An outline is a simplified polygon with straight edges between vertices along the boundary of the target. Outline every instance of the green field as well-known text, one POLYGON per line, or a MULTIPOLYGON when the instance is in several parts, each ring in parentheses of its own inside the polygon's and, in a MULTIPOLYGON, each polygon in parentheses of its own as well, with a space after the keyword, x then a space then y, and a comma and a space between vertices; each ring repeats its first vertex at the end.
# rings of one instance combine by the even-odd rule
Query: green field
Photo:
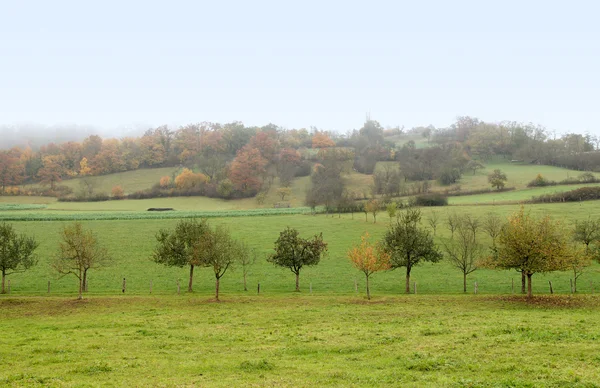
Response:
POLYGON ((0 386, 74 387, 89 386, 277 386, 294 387, 323 386, 490 387, 597 387, 600 380, 600 360, 597 349, 600 327, 597 320, 598 298, 553 297, 526 303, 522 298, 474 296, 425 296, 379 297, 369 303, 360 297, 348 296, 289 295, 285 296, 236 296, 223 303, 214 303, 199 296, 93 297, 81 302, 54 297, 0 298, 0 356, 3 366, 0 370, 0 386))

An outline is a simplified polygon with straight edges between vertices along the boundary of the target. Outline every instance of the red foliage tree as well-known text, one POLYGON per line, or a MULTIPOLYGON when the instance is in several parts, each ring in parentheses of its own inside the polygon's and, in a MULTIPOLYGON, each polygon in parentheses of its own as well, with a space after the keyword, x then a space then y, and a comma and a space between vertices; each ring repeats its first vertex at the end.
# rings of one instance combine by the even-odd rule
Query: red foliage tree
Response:
POLYGON ((243 193, 258 192, 263 184, 259 176, 264 173, 267 160, 263 157, 258 149, 246 146, 237 152, 236 157, 231 164, 229 172, 229 178, 233 184, 235 189, 243 193))

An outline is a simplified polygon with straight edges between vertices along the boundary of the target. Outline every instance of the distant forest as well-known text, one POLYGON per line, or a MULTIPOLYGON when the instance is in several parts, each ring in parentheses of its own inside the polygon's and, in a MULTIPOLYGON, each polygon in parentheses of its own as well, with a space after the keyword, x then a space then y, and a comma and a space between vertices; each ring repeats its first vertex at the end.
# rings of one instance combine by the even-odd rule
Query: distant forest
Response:
MULTIPOLYGON (((47 187, 45 194, 60 196, 59 182, 68 178, 115 173, 143 168, 178 166, 186 167, 189 180, 174 188, 195 190, 195 194, 231 198, 255 196, 277 177, 281 187, 289 186, 294 177, 310 175, 314 187, 318 187, 320 180, 327 184, 323 194, 307 195, 307 202, 327 203, 330 195, 339 198, 344 187, 342 176, 352 170, 366 174, 373 174, 378 161, 398 161, 401 168, 397 171, 378 172, 375 180, 380 190, 394 191, 401 181, 424 181, 437 179, 444 184, 455 183, 465 171, 478 169, 481 163, 497 157, 524 162, 566 167, 579 170, 600 171, 600 137, 571 133, 555 138, 544 127, 516 122, 487 123, 471 117, 458 117, 455 123, 446 128, 418 127, 406 131, 401 128, 384 129, 376 120, 367 119, 362 128, 343 134, 313 129, 285 129, 272 124, 261 127, 247 127, 238 121, 224 124, 203 122, 172 129, 166 126, 149 129, 139 137, 104 138, 97 135, 88 135, 80 141, 49 142, 38 147, 14 147, 0 151, 0 183, 3 193, 19 194, 15 187, 24 183, 38 182, 47 187)), ((174 179, 164 183, 165 187, 176 186, 174 179)))

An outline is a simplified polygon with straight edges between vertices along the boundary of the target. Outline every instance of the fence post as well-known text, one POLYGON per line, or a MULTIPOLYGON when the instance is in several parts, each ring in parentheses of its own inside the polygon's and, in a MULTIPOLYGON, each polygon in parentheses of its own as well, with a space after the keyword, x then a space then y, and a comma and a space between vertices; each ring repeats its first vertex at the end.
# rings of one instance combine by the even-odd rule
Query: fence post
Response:
POLYGON ((125 293, 126 291, 126 279, 124 276, 122 286, 122 293, 125 293))
POLYGON ((150 294, 152 294, 153 286, 153 282, 154 281, 150 280, 150 294))
POLYGON ((180 279, 177 279, 177 293, 179 296, 180 292, 180 279))
POLYGON ((358 293, 358 287, 356 278, 355 277, 354 282, 355 293, 358 293))
POLYGON ((47 292, 49 295, 50 291, 50 284, 51 284, 50 280, 48 280, 47 287, 47 292))
POLYGON ((10 279, 6 282, 8 283, 7 286, 7 293, 10 294, 11 294, 11 281, 10 279))
POLYGON ((514 278, 511 279, 512 281, 511 289, 513 294, 514 294, 514 278))
POLYGON ((417 285, 416 280, 413 284, 414 292, 414 294, 417 294, 417 285))
POLYGON ((258 282, 257 289, 257 294, 260 294, 260 282, 258 282))
POLYGON ((474 287, 474 293, 477 294, 478 292, 478 284, 479 283, 475 282, 474 287))
POLYGON ((312 282, 310 282, 309 285, 309 293, 312 294, 312 282))
POLYGON ((553 290, 552 283, 549 279, 549 282, 550 294, 553 294, 553 290))

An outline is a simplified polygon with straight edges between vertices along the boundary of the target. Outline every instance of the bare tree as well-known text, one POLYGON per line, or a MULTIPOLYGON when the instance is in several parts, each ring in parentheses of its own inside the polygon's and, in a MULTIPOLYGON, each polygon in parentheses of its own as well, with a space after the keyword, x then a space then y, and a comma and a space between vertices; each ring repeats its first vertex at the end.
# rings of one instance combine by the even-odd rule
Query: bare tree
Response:
POLYGON ((449 214, 446 222, 448 227, 451 232, 451 238, 455 237, 454 236, 454 233, 458 226, 460 222, 459 216, 455 213, 451 213, 453 214, 449 214))
POLYGON ((258 254, 256 249, 249 249, 245 243, 240 243, 240 249, 238 253, 239 257, 238 261, 242 269, 243 279, 244 291, 247 291, 247 276, 249 272, 250 267, 255 264, 258 254))
POLYGON ((467 276, 471 273, 478 269, 477 262, 483 251, 483 247, 478 244, 470 226, 466 223, 460 223, 456 229, 457 235, 457 239, 452 239, 443 243, 443 247, 447 258, 452 266, 461 271, 463 275, 463 292, 467 293, 467 276))
POLYGON ((496 240, 500 234, 502 228, 504 223, 498 215, 494 213, 487 213, 481 225, 483 230, 489 235, 492 240, 492 247, 495 248, 496 244, 496 240))
POLYGON ((438 212, 434 210, 435 211, 431 211, 430 215, 427 219, 428 222, 431 227, 432 227, 434 237, 436 234, 437 227, 439 220, 439 214, 438 212))
POLYGON ((461 217, 461 219, 460 223, 471 231, 473 235, 474 239, 476 239, 476 235, 480 225, 479 219, 475 217, 468 214, 466 214, 461 217))

